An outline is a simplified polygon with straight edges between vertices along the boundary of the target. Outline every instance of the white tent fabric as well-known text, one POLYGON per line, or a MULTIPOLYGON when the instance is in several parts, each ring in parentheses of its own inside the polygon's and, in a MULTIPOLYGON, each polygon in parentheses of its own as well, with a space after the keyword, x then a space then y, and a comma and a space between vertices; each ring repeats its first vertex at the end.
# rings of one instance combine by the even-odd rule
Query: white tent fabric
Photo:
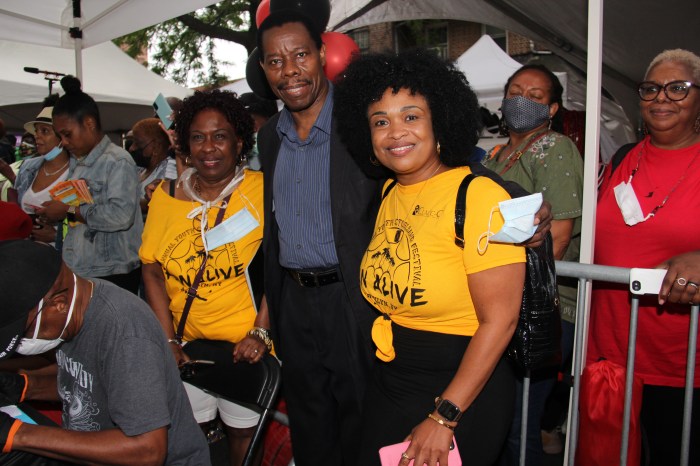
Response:
POLYGON ((0 39, 54 47, 69 48, 75 50, 74 67, 70 72, 83 79, 82 50, 87 48, 201 8, 215 2, 211 0, 73 0, 3 0, 0 6, 0 39), (80 30, 82 37, 74 38, 70 32, 71 28, 80 30))
POLYGON ((477 93, 480 103, 494 113, 498 111, 503 95, 504 86, 508 78, 523 65, 513 59, 498 46, 489 35, 484 35, 455 61, 455 65, 465 74, 472 88, 477 93))
MULTIPOLYGON (((484 35, 471 47, 456 60, 456 66, 465 73, 481 104, 493 113, 498 113, 503 96, 504 88, 508 78, 523 65, 513 59, 498 46, 489 35, 484 35)), ((601 159, 606 162, 611 158, 617 148, 621 145, 634 140, 634 130, 623 109, 618 104, 606 97, 602 97, 603 110, 601 116, 601 159)), ((570 110, 585 110, 585 84, 584 80, 572 74, 564 72, 556 72, 564 88, 564 106, 570 110)), ((482 141, 482 146, 489 146, 488 141, 482 141)))
MULTIPOLYGON (((160 92, 167 96, 185 97, 190 91, 157 75, 135 61, 110 42, 106 42, 84 50, 85 64, 83 90, 94 98, 100 106, 103 129, 109 132, 128 130, 135 121, 153 115, 152 103, 160 92)), ((74 58, 71 50, 0 40, 0 56, 4 57, 0 79, 0 116, 10 130, 21 131, 24 123, 34 118, 40 109, 41 102, 48 95, 48 83, 41 75, 25 73, 22 69, 27 66, 68 74, 72 72, 74 58)), ((52 90, 58 93, 61 89, 57 82, 52 90)))
MULTIPOLYGON (((206 6, 215 2, 208 0, 82 0, 81 4, 81 28, 83 32, 82 46, 87 48, 206 6)), ((68 29, 73 26, 73 0, 3 0, 0 6, 0 39, 74 49, 75 41, 69 36, 68 29)))

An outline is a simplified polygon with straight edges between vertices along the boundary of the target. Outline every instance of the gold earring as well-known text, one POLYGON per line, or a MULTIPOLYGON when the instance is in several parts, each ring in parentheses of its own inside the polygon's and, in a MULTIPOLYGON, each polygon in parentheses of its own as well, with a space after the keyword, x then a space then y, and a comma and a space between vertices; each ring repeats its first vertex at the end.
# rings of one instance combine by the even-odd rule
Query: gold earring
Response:
POLYGON ((438 156, 440 155, 441 151, 441 147, 439 142, 438 140, 436 147, 436 151, 438 156))
POLYGON ((191 165, 190 160, 190 156, 186 156, 185 163, 185 165, 189 166, 191 165))
POLYGON ((370 154, 369 159, 370 163, 374 166, 378 166, 382 165, 380 163, 374 154, 370 154))
POLYGON ((696 133, 700 133, 700 114, 699 114, 695 121, 694 126, 694 130, 696 133))

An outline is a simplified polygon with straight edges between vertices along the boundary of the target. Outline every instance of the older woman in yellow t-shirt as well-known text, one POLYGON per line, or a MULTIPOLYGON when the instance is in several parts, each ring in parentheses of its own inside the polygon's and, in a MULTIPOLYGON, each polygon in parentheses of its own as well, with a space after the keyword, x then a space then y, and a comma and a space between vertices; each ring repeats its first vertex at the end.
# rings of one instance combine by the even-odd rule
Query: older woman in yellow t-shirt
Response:
POLYGON ((486 230, 497 231, 504 220, 491 209, 510 197, 503 188, 485 176, 473 180, 466 196, 465 249, 455 246, 455 204, 458 186, 471 171, 467 166, 478 136, 478 104, 462 73, 425 50, 396 54, 362 56, 349 65, 335 91, 337 125, 354 155, 369 157, 394 172, 397 184, 391 188, 387 183, 372 238, 361 264, 361 291, 379 312, 372 331, 378 359, 363 409, 363 436, 360 446, 360 465, 379 464, 377 449, 409 438, 410 444, 402 455, 402 465, 413 459, 416 464, 446 464, 453 434, 465 465, 493 464, 498 456, 512 417, 515 378, 503 354, 516 326, 524 281, 524 249, 517 245, 490 243, 481 254, 476 243, 486 230))
MULTIPOLYGON (((198 339, 228 341, 236 344, 232 358, 255 363, 272 347, 268 332, 269 320, 264 298, 256 302, 250 277, 251 265, 261 249, 263 225, 263 182, 261 173, 248 170, 245 156, 253 146, 253 121, 235 95, 227 91, 197 92, 186 100, 174 120, 179 144, 184 153, 190 153, 191 167, 183 172, 178 181, 166 181, 155 191, 151 200, 140 251, 146 295, 168 338, 176 360, 180 363, 189 360, 174 333, 184 320, 183 343, 198 339), (183 316, 189 292, 204 262, 205 266, 187 317, 183 316)), ((189 384, 185 385, 196 419, 200 423, 211 421, 218 412, 227 428, 232 465, 241 463, 259 419, 256 412, 209 394, 189 384)))

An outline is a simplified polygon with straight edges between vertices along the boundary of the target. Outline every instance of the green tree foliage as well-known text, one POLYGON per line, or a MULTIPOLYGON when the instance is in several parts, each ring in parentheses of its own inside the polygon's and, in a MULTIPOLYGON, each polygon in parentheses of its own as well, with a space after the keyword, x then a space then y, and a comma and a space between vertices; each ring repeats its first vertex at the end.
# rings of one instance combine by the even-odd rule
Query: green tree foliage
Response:
POLYGON ((181 84, 186 84, 188 80, 203 84, 217 84, 227 79, 220 72, 217 62, 213 56, 215 38, 242 44, 250 53, 255 47, 256 27, 255 16, 260 0, 224 0, 210 6, 116 39, 115 44, 126 47, 126 53, 135 58, 141 51, 150 49, 147 66, 154 72, 181 84))

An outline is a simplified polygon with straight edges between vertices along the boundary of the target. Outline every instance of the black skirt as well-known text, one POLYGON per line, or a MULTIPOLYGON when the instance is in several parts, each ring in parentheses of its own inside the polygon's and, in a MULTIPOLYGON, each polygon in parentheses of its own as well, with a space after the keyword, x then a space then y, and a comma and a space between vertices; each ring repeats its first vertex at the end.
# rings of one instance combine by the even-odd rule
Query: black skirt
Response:
MULTIPOLYGON (((472 337, 414 330, 392 323, 393 341, 396 356, 394 360, 388 363, 380 361, 376 363, 364 402, 359 466, 380 465, 378 450, 384 446, 402 442, 406 436, 434 410, 434 399, 441 394, 453 378, 472 337)), ((515 377, 509 363, 502 358, 484 388, 463 416, 455 430, 456 441, 464 464, 473 465, 490 465, 496 462, 510 426, 514 408, 515 377)))

